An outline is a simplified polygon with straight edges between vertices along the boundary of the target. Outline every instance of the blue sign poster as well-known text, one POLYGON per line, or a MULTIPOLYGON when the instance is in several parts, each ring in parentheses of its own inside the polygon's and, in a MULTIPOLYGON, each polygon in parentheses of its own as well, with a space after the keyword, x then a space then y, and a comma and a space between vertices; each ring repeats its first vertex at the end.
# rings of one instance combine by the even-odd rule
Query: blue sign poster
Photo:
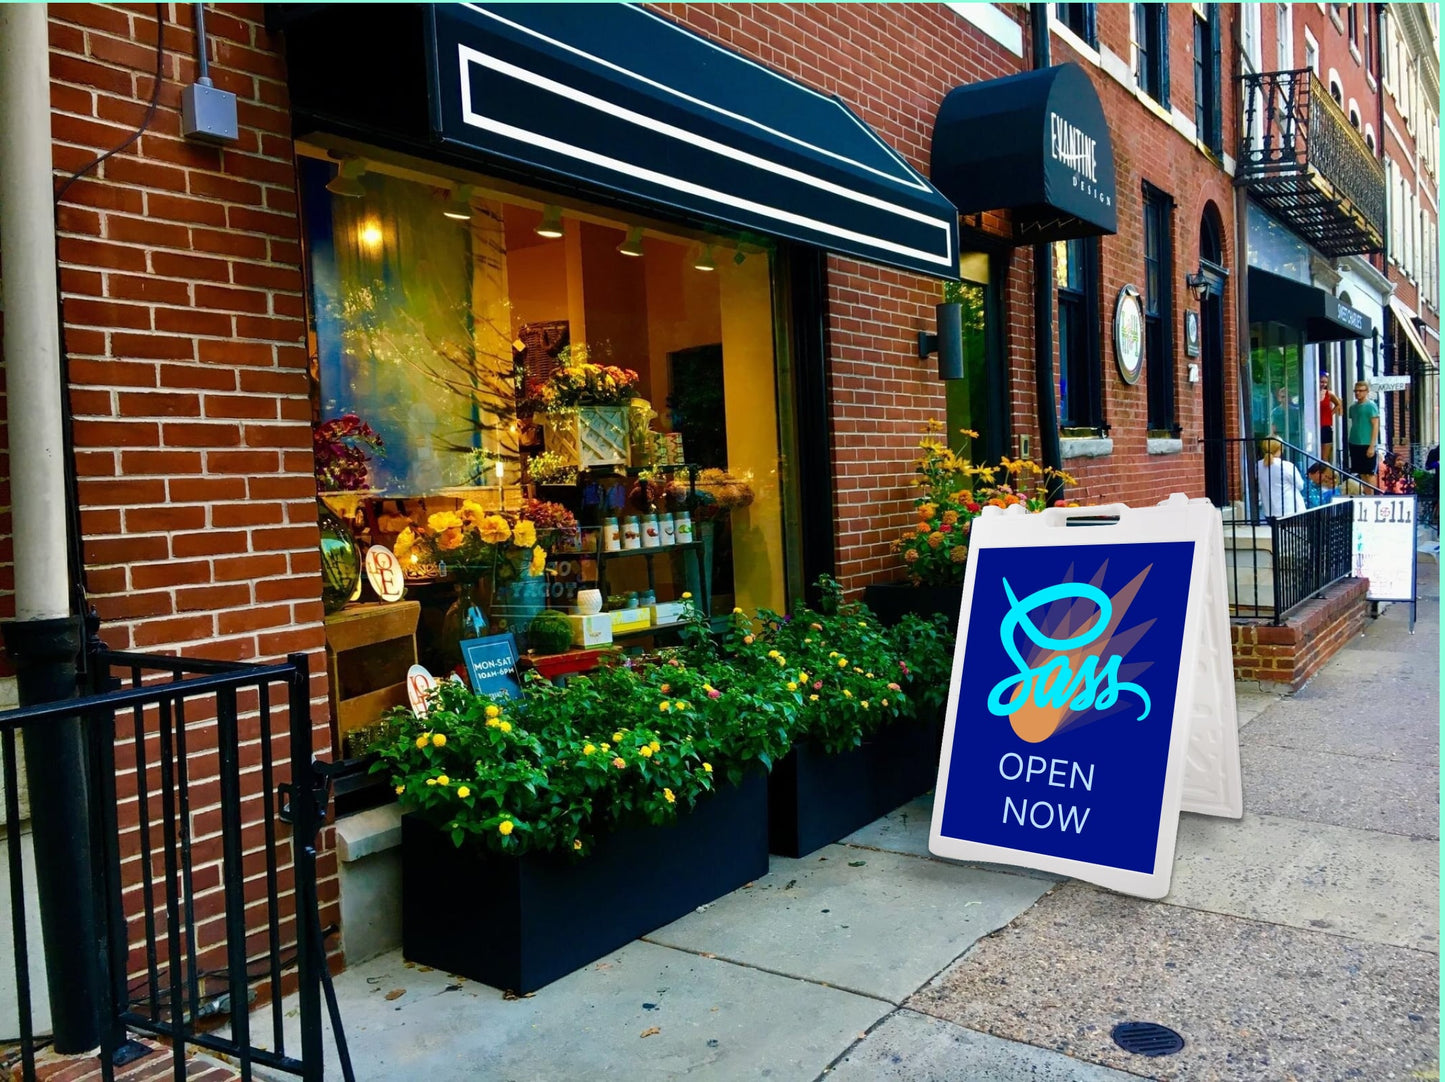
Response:
POLYGON ((460 644, 467 674, 473 689, 477 694, 508 698, 520 697, 521 690, 516 671, 518 657, 515 638, 510 632, 464 640, 460 644))
POLYGON ((1093 528, 1060 530, 1038 522, 1004 524, 1012 543, 989 545, 989 529, 978 530, 971 553, 930 847, 940 855, 1041 867, 1153 897, 1161 858, 1172 859, 1187 720, 1179 700, 1192 649, 1189 600, 1200 576, 1196 539, 1111 543, 1119 526, 1106 527, 1096 541, 1093 528), (1030 531, 1046 544, 1023 544, 1030 531))

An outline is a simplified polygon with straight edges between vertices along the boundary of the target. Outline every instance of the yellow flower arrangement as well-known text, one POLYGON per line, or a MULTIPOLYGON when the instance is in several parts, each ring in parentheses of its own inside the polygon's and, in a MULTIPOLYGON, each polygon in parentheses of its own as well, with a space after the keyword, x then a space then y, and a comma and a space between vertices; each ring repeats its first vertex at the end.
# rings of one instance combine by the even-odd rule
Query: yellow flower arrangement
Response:
POLYGON ((555 505, 532 501, 520 512, 489 512, 473 501, 465 501, 457 511, 444 510, 428 515, 424 525, 413 522, 399 533, 393 549, 405 568, 438 567, 464 581, 490 580, 494 585, 505 585, 524 574, 534 576, 544 573, 549 545, 576 520, 555 505), (530 518, 528 514, 543 515, 542 523, 530 518))

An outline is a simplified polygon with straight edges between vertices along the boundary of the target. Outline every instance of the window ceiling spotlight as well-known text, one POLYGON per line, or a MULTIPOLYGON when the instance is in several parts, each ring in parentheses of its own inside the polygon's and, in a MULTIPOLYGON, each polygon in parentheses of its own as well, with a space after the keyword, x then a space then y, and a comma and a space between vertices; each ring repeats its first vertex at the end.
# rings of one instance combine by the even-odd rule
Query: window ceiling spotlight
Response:
POLYGON ((1185 285, 1195 300, 1202 301, 1209 291, 1208 282, 1201 269, 1185 275, 1185 285))
POLYGON ((643 232, 641 227, 633 226, 628 229, 625 240, 617 247, 617 251, 625 256, 640 257, 644 254, 642 242, 643 232))
POLYGON ((472 186, 459 184, 454 187, 451 195, 444 208, 443 213, 446 218, 463 222, 470 221, 472 216, 471 199, 474 190, 472 186))
POLYGON ((539 223, 534 230, 535 234, 542 237, 551 239, 560 238, 565 234, 561 216, 561 207, 549 204, 544 209, 543 215, 539 223))
POLYGON ((359 179, 366 171, 365 161, 359 158, 346 158, 340 162, 337 175, 325 186, 328 191, 335 195, 352 198, 359 198, 366 196, 366 190, 359 179))
POLYGON ((704 244, 701 249, 701 253, 693 265, 696 270, 708 272, 714 271, 716 267, 713 257, 711 244, 704 244))

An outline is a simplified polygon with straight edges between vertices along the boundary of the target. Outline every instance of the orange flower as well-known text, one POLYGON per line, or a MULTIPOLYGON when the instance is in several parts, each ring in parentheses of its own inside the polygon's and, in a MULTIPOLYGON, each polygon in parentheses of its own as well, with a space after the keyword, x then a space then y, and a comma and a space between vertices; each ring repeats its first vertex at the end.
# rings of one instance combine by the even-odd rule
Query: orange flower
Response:
POLYGON ((931 532, 932 528, 927 521, 919 522, 917 529, 918 533, 923 534, 927 534, 931 532))
POLYGON ((464 535, 461 527, 452 527, 443 531, 437 538, 437 548, 446 551, 452 551, 460 548, 464 542, 464 535))
POLYGON ((483 541, 494 544, 506 542, 512 535, 512 531, 505 518, 500 515, 489 515, 482 520, 479 531, 483 541))

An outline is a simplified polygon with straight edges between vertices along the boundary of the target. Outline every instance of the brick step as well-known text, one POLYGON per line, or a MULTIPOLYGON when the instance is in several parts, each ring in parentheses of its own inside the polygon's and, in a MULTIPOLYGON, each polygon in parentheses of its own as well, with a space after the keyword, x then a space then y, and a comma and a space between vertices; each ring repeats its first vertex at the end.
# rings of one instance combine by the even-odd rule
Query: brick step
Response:
MULTIPOLYGON (((37 1057, 36 1082, 100 1082, 103 1073, 96 1054, 60 1055, 47 1048, 41 1050, 37 1057)), ((152 1050, 149 1054, 115 1071, 116 1082, 174 1082, 173 1062, 170 1047, 149 1039, 135 1039, 139 1043, 152 1050)), ((240 1076, 234 1067, 205 1055, 193 1053, 187 1056, 185 1079, 189 1082, 239 1082, 240 1076)), ((5 1082, 22 1082, 24 1076, 17 1048, 0 1046, 0 1064, 5 1082)))

